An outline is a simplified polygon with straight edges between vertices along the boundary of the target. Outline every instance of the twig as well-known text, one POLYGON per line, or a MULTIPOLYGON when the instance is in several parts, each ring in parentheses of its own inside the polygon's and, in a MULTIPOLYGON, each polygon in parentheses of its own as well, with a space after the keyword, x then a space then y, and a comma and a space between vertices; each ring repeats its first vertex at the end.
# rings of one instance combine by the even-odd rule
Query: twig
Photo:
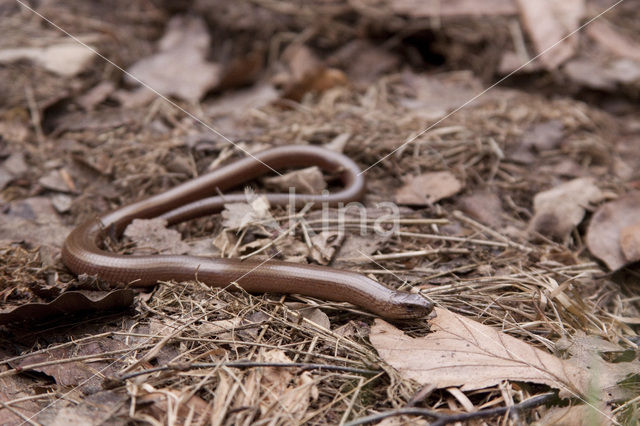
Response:
POLYGON ((212 363, 175 363, 134 372, 108 379, 105 382, 107 386, 112 387, 123 381, 136 377, 162 371, 186 371, 196 369, 225 367, 236 368, 268 367, 287 368, 300 368, 304 370, 337 371, 358 374, 377 374, 382 371, 324 364, 312 363, 284 363, 262 362, 239 361, 234 362, 212 363))
POLYGON ((519 411, 535 407, 550 402, 558 396, 553 392, 549 392, 528 399, 512 406, 506 407, 500 407, 468 413, 450 414, 444 414, 433 410, 427 409, 409 407, 392 410, 377 414, 360 418, 345 424, 345 426, 354 426, 379 421, 389 417, 403 415, 415 415, 437 419, 429 424, 432 426, 440 426, 456 422, 460 422, 477 418, 491 417, 505 414, 506 413, 512 414, 519 411))

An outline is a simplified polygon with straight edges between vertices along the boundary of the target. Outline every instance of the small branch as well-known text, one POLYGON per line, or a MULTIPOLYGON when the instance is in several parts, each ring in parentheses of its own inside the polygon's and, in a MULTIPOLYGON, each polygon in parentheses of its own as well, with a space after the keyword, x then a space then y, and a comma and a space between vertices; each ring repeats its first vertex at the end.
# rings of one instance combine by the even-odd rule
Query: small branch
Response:
POLYGON ((433 410, 409 407, 392 410, 374 415, 368 416, 346 423, 345 426, 354 426, 379 421, 389 417, 401 415, 416 415, 435 419, 435 421, 430 423, 430 426, 442 426, 451 423, 460 422, 477 418, 491 417, 505 414, 506 413, 512 414, 519 411, 542 405, 551 401, 558 396, 553 392, 549 392, 528 399, 512 406, 506 407, 501 407, 473 412, 454 414, 443 414, 433 410))
POLYGON ((304 370, 338 371, 359 374, 377 374, 382 371, 324 364, 310 363, 275 363, 263 362, 237 361, 236 362, 216 363, 175 363, 153 368, 138 371, 115 377, 109 378, 105 380, 105 387, 110 388, 116 387, 126 380, 136 377, 162 371, 186 371, 196 369, 221 367, 240 368, 265 367, 290 368, 300 368, 304 370))

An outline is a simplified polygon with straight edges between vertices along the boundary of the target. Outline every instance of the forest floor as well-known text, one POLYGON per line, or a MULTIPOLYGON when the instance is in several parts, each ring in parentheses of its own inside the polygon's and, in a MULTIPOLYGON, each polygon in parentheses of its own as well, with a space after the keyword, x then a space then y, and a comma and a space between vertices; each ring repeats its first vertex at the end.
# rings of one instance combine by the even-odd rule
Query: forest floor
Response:
POLYGON ((640 102, 640 10, 630 1, 531 2, 507 0, 416 2, 408 0, 295 2, 266 0, 220 1, 4 1, 0 2, 0 350, 0 424, 356 424, 372 422, 387 424, 636 424, 640 419, 640 283, 640 102), (312 144, 342 152, 365 170, 368 191, 359 211, 303 209, 297 212, 264 204, 258 195, 274 189, 321 192, 327 184, 316 168, 258 180, 247 189, 247 202, 227 205, 224 212, 168 228, 156 221, 135 222, 108 250, 130 255, 168 253, 313 263, 361 273, 390 287, 421 294, 438 307, 429 318, 389 323, 353 305, 310 298, 212 289, 199 282, 163 282, 148 288, 111 288, 96 277, 74 275, 61 263, 60 248, 74 226, 123 205, 166 190, 241 157, 275 146, 312 144))

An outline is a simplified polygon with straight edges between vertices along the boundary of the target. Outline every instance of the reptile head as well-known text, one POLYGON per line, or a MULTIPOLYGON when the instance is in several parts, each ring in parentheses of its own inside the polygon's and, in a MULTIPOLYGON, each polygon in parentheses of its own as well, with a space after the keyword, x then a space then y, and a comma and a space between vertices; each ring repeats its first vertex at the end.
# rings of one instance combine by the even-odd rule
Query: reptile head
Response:
POLYGON ((398 292, 391 296, 389 305, 381 315, 385 318, 392 319, 403 319, 422 318, 427 316, 433 311, 433 303, 420 295, 402 292, 398 292))

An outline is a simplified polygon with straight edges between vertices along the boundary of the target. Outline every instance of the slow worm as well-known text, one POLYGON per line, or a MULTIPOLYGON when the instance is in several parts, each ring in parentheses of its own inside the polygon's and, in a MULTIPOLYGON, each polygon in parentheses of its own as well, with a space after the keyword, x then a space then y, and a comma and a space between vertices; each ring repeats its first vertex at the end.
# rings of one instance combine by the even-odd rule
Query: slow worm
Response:
MULTIPOLYGON (((254 158, 246 157, 151 197, 122 207, 99 218, 82 223, 69 234, 62 248, 62 259, 65 265, 76 274, 94 275, 109 283, 148 286, 160 281, 186 281, 195 279, 215 287, 224 287, 234 282, 247 291, 305 295, 327 300, 349 302, 385 318, 394 319, 424 317, 432 311, 432 303, 419 295, 392 290, 369 278, 357 273, 321 266, 293 263, 275 260, 264 262, 222 258, 210 258, 181 255, 120 255, 103 250, 100 243, 105 231, 114 238, 119 238, 132 219, 162 217, 172 224, 221 211, 225 203, 246 202, 244 194, 214 195, 269 172, 270 168, 277 170, 315 165, 327 172, 339 176, 344 186, 340 191, 323 195, 296 194, 292 199, 298 208, 307 203, 336 205, 362 199, 365 189, 365 182, 358 166, 346 156, 326 149, 310 146, 284 146, 257 153, 254 158)), ((266 195, 271 205, 286 205, 291 201, 290 194, 271 193, 266 195)))

